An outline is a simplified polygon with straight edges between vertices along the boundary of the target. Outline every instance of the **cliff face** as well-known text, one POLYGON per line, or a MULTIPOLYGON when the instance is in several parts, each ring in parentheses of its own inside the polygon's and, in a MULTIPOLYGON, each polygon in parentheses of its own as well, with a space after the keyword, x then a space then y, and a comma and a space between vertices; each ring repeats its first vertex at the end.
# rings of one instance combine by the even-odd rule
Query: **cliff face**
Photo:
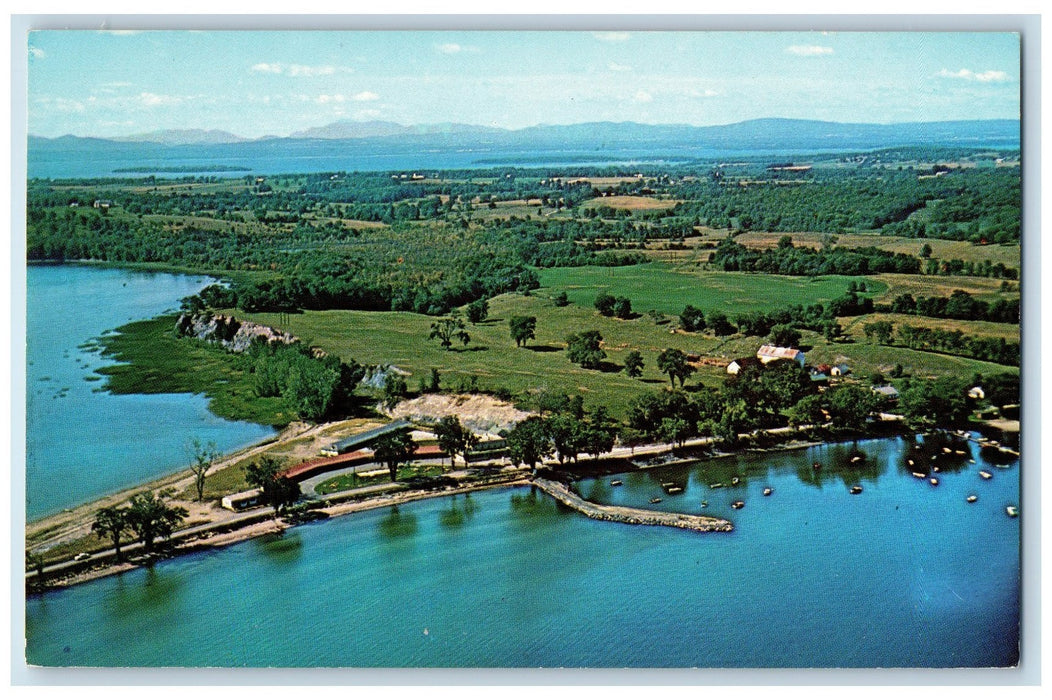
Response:
POLYGON ((231 316, 204 314, 193 315, 181 313, 176 324, 176 330, 181 335, 219 344, 233 352, 244 352, 258 339, 269 344, 275 343, 288 344, 299 342, 298 338, 286 332, 281 332, 266 326, 246 321, 239 321, 231 316))

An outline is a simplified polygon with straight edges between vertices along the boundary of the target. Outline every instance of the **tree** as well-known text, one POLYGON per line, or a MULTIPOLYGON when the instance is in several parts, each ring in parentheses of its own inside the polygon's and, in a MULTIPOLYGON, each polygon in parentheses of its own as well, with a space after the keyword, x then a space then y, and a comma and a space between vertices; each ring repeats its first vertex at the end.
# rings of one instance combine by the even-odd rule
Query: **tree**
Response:
POLYGON ((169 493, 164 491, 157 495, 152 492, 143 492, 132 497, 126 515, 127 527, 139 538, 147 552, 153 551, 154 543, 158 538, 169 537, 177 526, 187 517, 189 511, 179 506, 171 506, 164 499, 169 493))
POLYGON ((489 309, 487 299, 479 299, 469 303, 466 310, 468 319, 473 325, 483 321, 487 318, 489 309))
POLYGON ((736 330, 727 317, 723 312, 714 311, 709 314, 707 320, 707 324, 712 330, 715 335, 720 337, 733 334, 736 330))
POLYGON ((429 339, 433 339, 438 338, 442 347, 447 350, 451 348, 453 340, 459 340, 466 346, 470 341, 470 337, 465 328, 464 320, 455 313, 448 317, 442 318, 431 324, 431 331, 429 335, 429 339))
POLYGON ((842 335, 843 331, 842 326, 837 322, 833 320, 827 320, 822 326, 822 331, 825 338, 828 342, 833 342, 842 335))
POLYGON ((462 425, 457 416, 450 415, 442 418, 436 425, 434 429, 440 449, 450 456, 452 466, 454 456, 459 454, 466 460, 468 451, 478 443, 478 437, 471 431, 462 425))
POLYGON ((825 422, 826 418, 823 409, 826 403, 824 395, 812 394, 802 398, 794 405, 786 411, 786 415, 791 425, 799 427, 805 425, 819 425, 825 422))
POLYGON ((772 344, 781 347, 794 347, 799 344, 801 337, 800 332, 787 324, 780 324, 773 326, 767 340, 772 344))
POLYGON ((857 385, 843 385, 827 391, 826 396, 831 419, 836 426, 852 430, 859 430, 863 429, 870 414, 878 408, 879 398, 870 390, 857 385))
POLYGON ((382 396, 383 402, 386 408, 391 409, 401 401, 408 393, 408 386, 404 377, 394 372, 389 372, 385 377, 382 392, 382 396))
POLYGON ((629 377, 641 377, 644 363, 641 353, 633 349, 626 355, 625 360, 624 370, 629 377))
POLYGON ((676 417, 665 417, 662 421, 658 431, 662 439, 672 445, 682 447, 683 443, 693 433, 691 424, 682 418, 676 417))
POLYGON ((920 253, 920 258, 930 258, 933 252, 933 251, 929 243, 924 243, 921 248, 920 253))
POLYGON ((615 297, 605 292, 601 292, 595 299, 594 306, 599 313, 604 316, 609 316, 613 315, 616 302, 615 297))
POLYGON ((890 345, 894 330, 893 323, 886 321, 876 321, 878 322, 867 323, 863 325, 863 330, 868 340, 875 335, 879 345, 890 345))
POLYGON ((630 299, 626 297, 616 297, 612 311, 614 316, 620 319, 628 319, 632 317, 632 307, 630 299))
POLYGON ((570 304, 567 295, 565 291, 560 291, 552 297, 554 304, 558 307, 564 307, 570 304))
POLYGON ((283 475, 280 462, 273 457, 265 456, 246 468, 246 480, 249 484, 259 488, 262 501, 273 508, 275 517, 279 515, 282 510, 294 504, 300 495, 300 487, 298 483, 283 475))
POLYGON ((673 388, 675 387, 675 381, 678 377, 682 388, 686 379, 696 371, 694 367, 688 363, 687 357, 681 350, 674 348, 667 348, 658 355, 657 362, 657 366, 662 373, 670 375, 670 382, 673 388))
POLYGON ((193 438, 189 447, 193 460, 190 468, 194 476, 194 483, 197 494, 197 500, 202 502, 206 476, 208 471, 219 456, 215 443, 211 441, 204 445, 197 438, 193 438))
POLYGON ((600 368, 602 360, 606 357, 606 353, 601 348, 602 337, 598 331, 592 330, 566 336, 567 351, 570 361, 580 365, 583 369, 596 369, 600 368))
POLYGON ((952 425, 964 422, 970 411, 966 397, 966 388, 959 378, 943 377, 935 380, 914 380, 900 395, 900 409, 912 425, 952 425))
POLYGON ((535 334, 537 318, 533 316, 512 316, 509 320, 509 326, 511 337, 519 347, 525 346, 527 341, 535 338, 535 334))
POLYGON ((392 483, 397 481, 397 472, 399 465, 409 462, 415 452, 415 444, 409 432, 403 431, 396 431, 382 435, 373 445, 374 456, 377 461, 383 463, 389 470, 392 483))
POLYGON ((586 443, 584 431, 584 426, 580 420, 570 415, 556 415, 547 421, 547 434, 551 441, 561 465, 568 460, 576 461, 578 454, 586 448, 586 443))
POLYGON ((108 538, 112 541, 117 561, 121 561, 122 557, 120 548, 121 536, 128 528, 128 508, 106 507, 96 511, 95 519, 90 529, 101 538, 108 538))
POLYGON ((705 330, 706 326, 706 322, 704 314, 700 309, 688 304, 684 308, 679 317, 681 326, 685 331, 692 332, 697 332, 705 330))
POLYGON ((552 453, 552 448, 546 421, 538 416, 531 416, 516 424, 508 433, 506 439, 509 457, 513 463, 517 465, 521 464, 528 465, 533 469, 552 453))

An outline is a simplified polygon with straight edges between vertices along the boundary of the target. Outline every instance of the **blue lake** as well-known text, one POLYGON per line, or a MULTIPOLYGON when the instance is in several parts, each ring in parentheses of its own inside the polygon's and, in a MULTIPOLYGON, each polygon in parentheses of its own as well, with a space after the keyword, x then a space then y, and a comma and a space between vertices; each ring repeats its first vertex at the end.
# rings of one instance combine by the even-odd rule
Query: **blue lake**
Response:
POLYGON ((185 447, 190 438, 214 442, 223 451, 255 442, 273 433, 270 427, 223 420, 208 412, 206 397, 188 394, 112 395, 102 389, 106 381, 93 371, 112 362, 82 345, 129 321, 145 319, 178 307, 180 298, 195 293, 214 280, 202 277, 65 265, 27 267, 26 468, 26 514, 31 520, 176 471, 191 461, 185 447))
POLYGON ((626 474, 620 487, 610 486, 611 476, 579 482, 580 493, 600 501, 724 516, 735 522, 735 532, 702 534, 659 527, 638 527, 590 520, 525 487, 422 501, 294 528, 281 537, 263 538, 27 599, 28 662, 47 666, 642 667, 988 667, 1012 665, 1018 660, 1020 595, 1019 524, 1004 508, 1019 503, 1019 462, 986 463, 974 442, 953 444, 967 455, 945 454, 940 445, 914 448, 912 438, 860 441, 866 462, 849 467, 850 444, 731 458, 626 474), (940 466, 938 486, 911 476, 908 458, 940 466), (668 497, 660 486, 670 480, 685 487, 684 493, 668 497), (737 486, 709 489, 738 477, 737 486), (741 499, 746 507, 732 511, 729 503, 741 499))

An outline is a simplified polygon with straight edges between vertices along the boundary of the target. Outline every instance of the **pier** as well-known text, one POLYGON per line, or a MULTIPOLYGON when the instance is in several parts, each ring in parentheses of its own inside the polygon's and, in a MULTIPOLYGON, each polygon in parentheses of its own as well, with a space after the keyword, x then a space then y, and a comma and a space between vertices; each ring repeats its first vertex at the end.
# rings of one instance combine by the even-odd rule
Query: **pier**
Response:
POLYGON ((650 525, 676 527, 701 532, 729 532, 733 530, 733 524, 729 521, 714 517, 638 509, 619 506, 600 505, 586 500, 575 494, 563 483, 535 476, 532 483, 556 500, 592 519, 636 525, 650 525))

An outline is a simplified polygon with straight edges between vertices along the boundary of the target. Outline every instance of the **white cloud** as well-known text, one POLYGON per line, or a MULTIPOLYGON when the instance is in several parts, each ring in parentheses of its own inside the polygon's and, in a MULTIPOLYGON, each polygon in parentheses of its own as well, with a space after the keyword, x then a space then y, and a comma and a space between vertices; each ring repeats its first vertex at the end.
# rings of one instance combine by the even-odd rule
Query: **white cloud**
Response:
POLYGON ((717 91, 710 89, 698 90, 700 89, 693 89, 689 90, 690 97, 714 97, 720 95, 717 91))
POLYGON ((259 63, 252 66, 251 71, 257 72, 279 74, 282 72, 282 68, 280 64, 263 63, 259 63))
POLYGON ((28 51, 31 58, 38 59, 42 59, 46 57, 46 53, 42 49, 35 47, 29 47, 28 51))
POLYGON ((634 95, 633 100, 642 103, 647 103, 653 101, 653 97, 648 91, 640 90, 634 95))
POLYGON ((83 113, 85 110, 85 105, 80 101, 64 98, 43 97, 37 100, 38 104, 56 111, 66 113, 83 113))
POLYGON ((318 104, 324 104, 341 103, 346 102, 348 98, 344 95, 340 94, 330 95, 323 94, 314 99, 318 104))
POLYGON ((634 70, 632 66, 612 62, 608 64, 608 70, 616 72, 626 72, 634 70))
POLYGON ((785 52, 799 56, 813 56, 830 55, 834 53, 833 47, 829 47, 812 45, 794 45, 787 48, 785 52))
POLYGON ((140 104, 147 107, 168 106, 181 103, 183 98, 176 96, 158 94, 147 92, 141 92, 137 98, 140 104))
POLYGON ((592 35, 597 40, 608 42, 616 42, 625 41, 630 38, 630 34, 627 32, 622 32, 610 31, 608 32, 593 32, 592 35))
POLYGON ((286 75, 290 77, 312 77, 333 75, 339 72, 346 73, 353 72, 351 68, 329 65, 312 66, 299 64, 289 64, 261 62, 253 65, 250 69, 254 72, 279 75, 286 75))
POLYGON ((373 92, 369 91, 363 91, 356 94, 352 97, 353 100, 359 102, 374 101, 379 99, 379 95, 373 92))
POLYGON ((960 79, 971 81, 984 82, 1006 82, 1010 81, 1009 75, 1005 71, 989 70, 977 73, 967 69, 962 69, 958 71, 952 71, 944 69, 937 74, 941 77, 960 79))

